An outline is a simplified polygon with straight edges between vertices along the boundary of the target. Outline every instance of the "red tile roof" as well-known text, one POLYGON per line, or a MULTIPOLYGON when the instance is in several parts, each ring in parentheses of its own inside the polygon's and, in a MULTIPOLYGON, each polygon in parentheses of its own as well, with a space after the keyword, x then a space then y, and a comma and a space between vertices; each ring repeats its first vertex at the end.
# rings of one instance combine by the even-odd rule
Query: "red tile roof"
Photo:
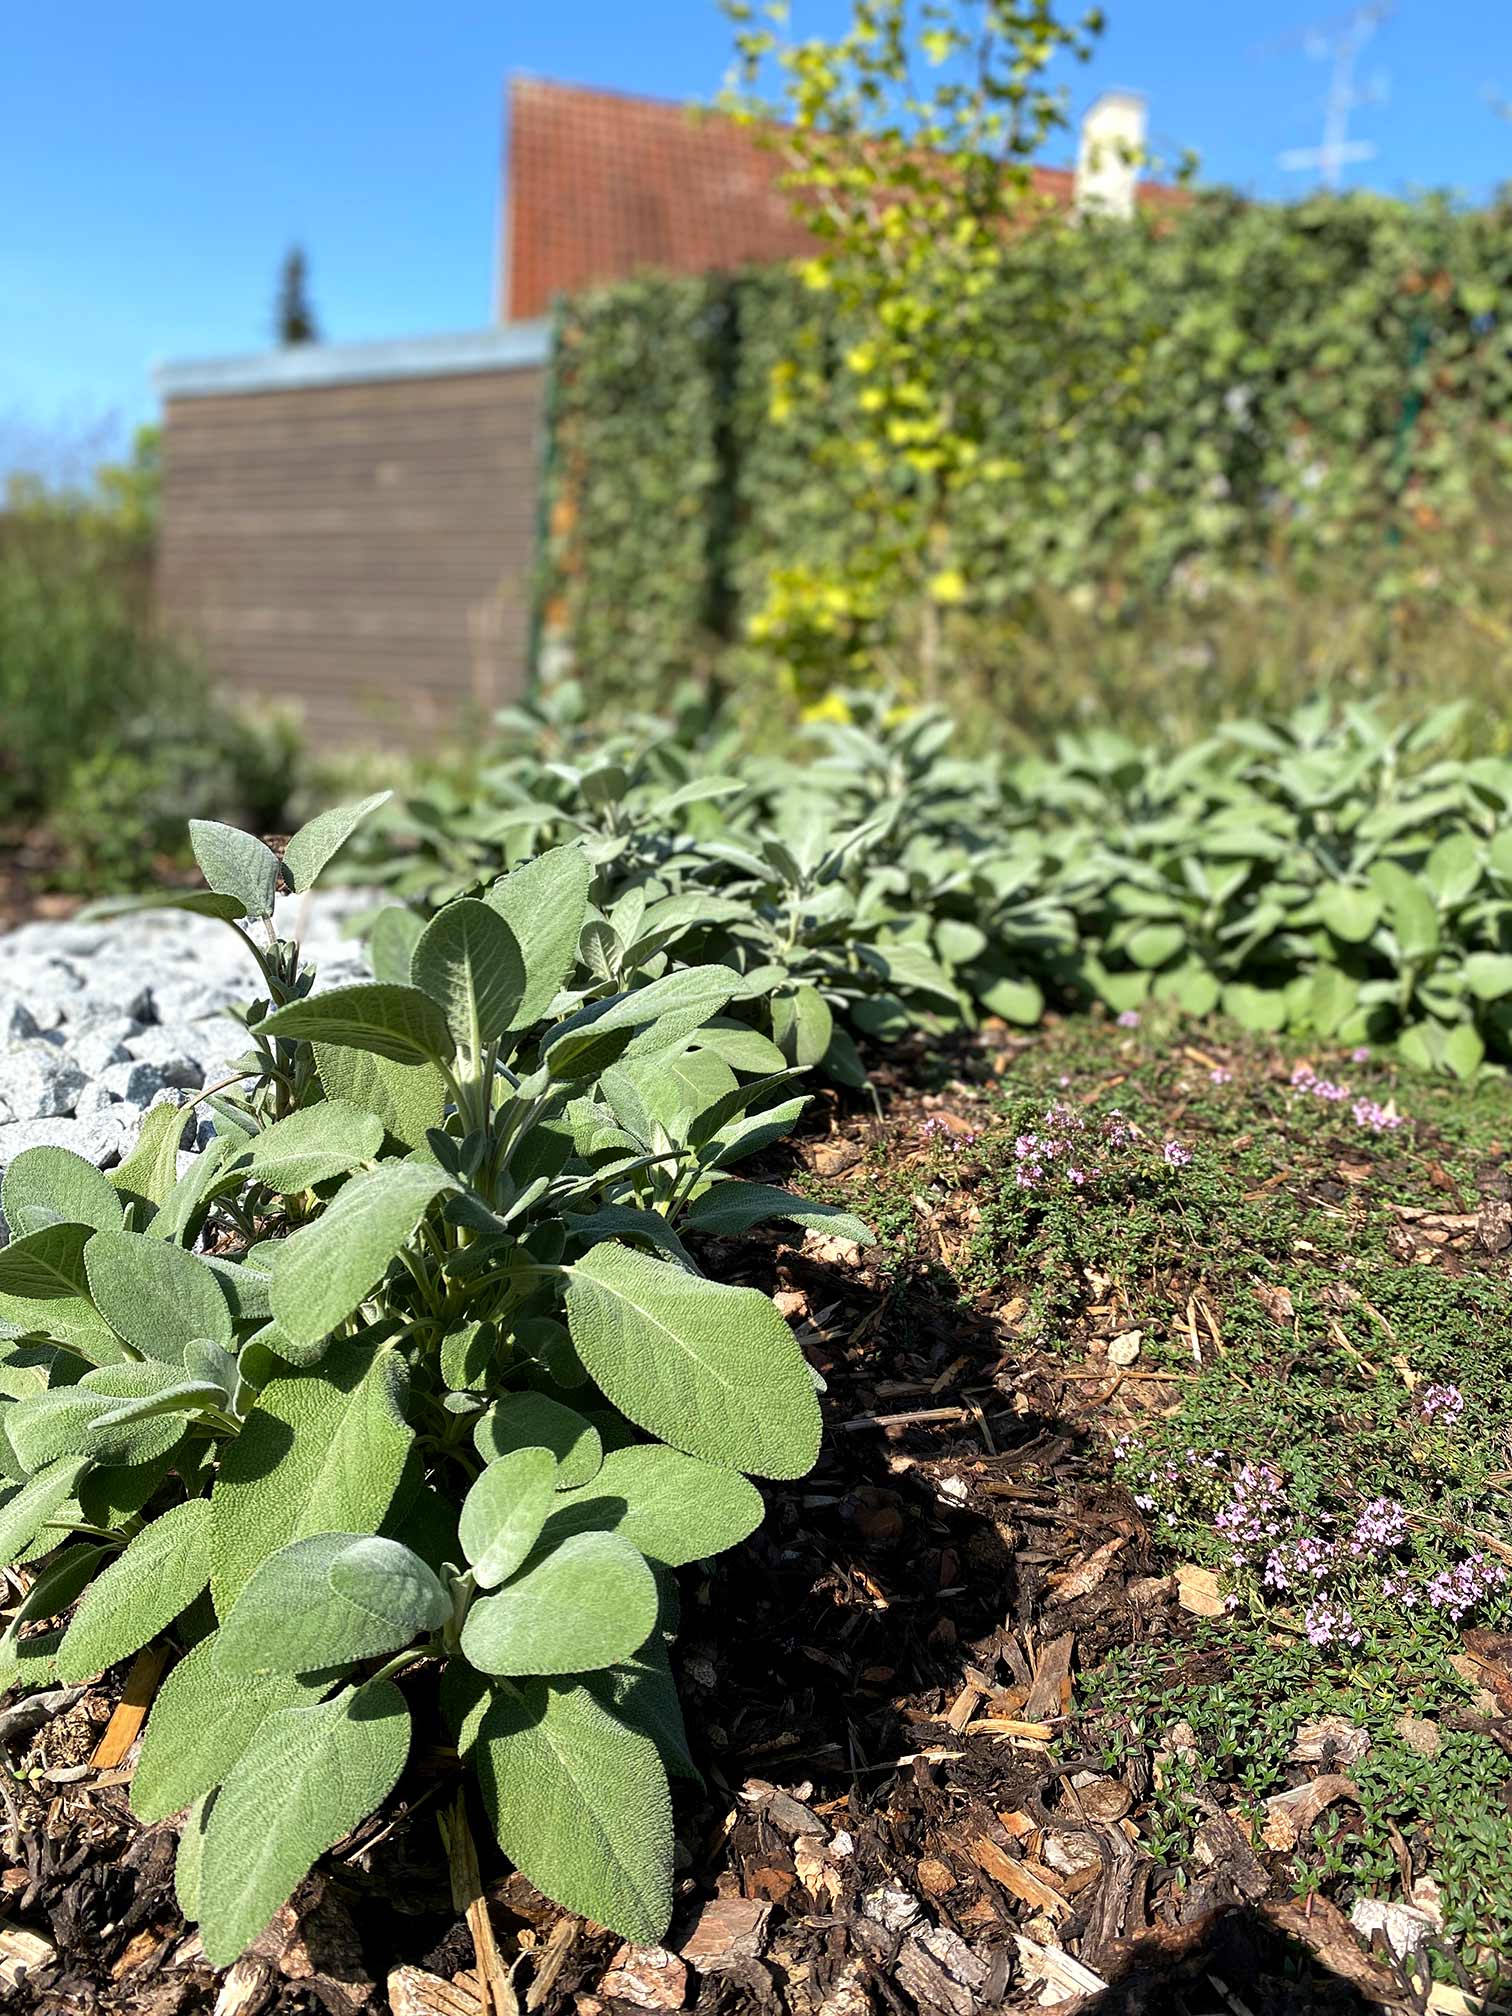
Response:
MULTIPOLYGON (((776 157, 732 119, 681 105, 540 80, 514 79, 510 86, 502 317, 521 321, 547 313, 556 297, 649 268, 689 275, 805 256, 817 243, 791 213, 776 157)), ((1068 170, 1037 169, 1036 184, 1045 195, 1069 204, 1075 179, 1068 170)), ((1143 185, 1141 194, 1156 199, 1176 193, 1143 185)))

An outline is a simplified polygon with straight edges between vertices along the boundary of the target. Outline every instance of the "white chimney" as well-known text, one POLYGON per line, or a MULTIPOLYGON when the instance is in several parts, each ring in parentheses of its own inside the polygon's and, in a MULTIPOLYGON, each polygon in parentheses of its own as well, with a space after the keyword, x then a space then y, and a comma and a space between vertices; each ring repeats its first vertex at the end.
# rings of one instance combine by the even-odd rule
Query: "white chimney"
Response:
POLYGON ((1103 93, 1091 106, 1082 121, 1075 177, 1074 199, 1076 215, 1096 214, 1124 218, 1133 217, 1142 152, 1147 132, 1147 103, 1140 94, 1116 90, 1103 93))

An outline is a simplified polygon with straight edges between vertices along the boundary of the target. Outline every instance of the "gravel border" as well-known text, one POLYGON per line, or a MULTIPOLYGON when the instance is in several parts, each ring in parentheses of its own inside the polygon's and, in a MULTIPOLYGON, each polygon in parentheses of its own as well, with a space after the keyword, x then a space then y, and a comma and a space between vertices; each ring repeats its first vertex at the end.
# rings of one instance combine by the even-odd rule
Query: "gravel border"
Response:
MULTIPOLYGON (((165 1099, 177 1102, 228 1075, 228 1066, 248 1049, 247 1033, 226 1010, 255 999, 261 978, 245 947, 225 924, 176 911, 147 911, 105 921, 31 922, 0 937, 0 1177, 13 1157, 33 1145, 65 1146, 103 1169, 115 1165, 133 1147, 144 1113, 165 1099)), ((277 921, 281 936, 300 935, 306 959, 317 966, 324 987, 371 977, 362 947, 342 934, 344 925, 376 904, 370 891, 342 889, 280 899, 277 921)), ((209 1122, 186 1115, 185 1148, 192 1148, 209 1122)))

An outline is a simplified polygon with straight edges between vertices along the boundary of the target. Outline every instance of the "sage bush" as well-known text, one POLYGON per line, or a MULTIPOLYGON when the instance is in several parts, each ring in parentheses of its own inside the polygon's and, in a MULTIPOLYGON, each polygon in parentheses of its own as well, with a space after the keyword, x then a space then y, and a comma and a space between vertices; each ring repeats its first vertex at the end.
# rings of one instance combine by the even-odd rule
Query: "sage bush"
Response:
POLYGON ((184 1650, 152 1706, 130 1795, 144 1822, 187 1811, 177 1858, 177 1895, 216 1965, 236 1959, 322 1854, 389 1797, 412 1750, 416 1668, 439 1674, 440 1713, 508 1856, 549 1896, 635 1940, 658 1940, 671 1914, 671 1774, 693 1775, 666 1648, 678 1625, 677 1568, 744 1540, 763 1516, 753 1478, 794 1479, 814 1464, 821 1429, 815 1379, 770 1299, 702 1272, 699 1243, 776 1217, 867 1240, 859 1220, 734 1173, 791 1126, 805 1105, 794 1065, 739 1014, 765 996, 760 970, 670 952, 698 921, 684 896, 671 914, 634 895, 606 917, 593 903, 594 849, 575 837, 419 917, 396 911, 373 943, 382 978, 326 991, 273 921, 278 883, 305 892, 378 798, 318 817, 275 853, 248 833, 197 821, 190 836, 207 888, 163 900, 225 922, 243 940, 256 993, 244 1010, 250 1048, 232 1080, 202 1095, 214 1132, 180 1167, 186 1110, 167 1102, 149 1111, 133 1154, 107 1177, 68 1151, 38 1146, 14 1158, 0 1193, 12 1240, 0 1253, 0 1560, 26 1564, 34 1579, 0 1647, 0 1684, 87 1679, 166 1632, 184 1650))
POLYGON ((799 1062, 850 1085, 865 1081, 858 1041, 966 1025, 989 1013, 1030 1025, 1049 1003, 1126 1011, 1163 1000, 1194 1016, 1222 1010, 1250 1029, 1344 1043, 1394 1044, 1409 1064, 1461 1074, 1512 1058, 1512 764, 1504 755, 1454 756, 1463 711, 1451 705, 1399 724, 1370 709, 1311 702, 1279 719, 1233 720, 1183 750, 1142 744, 1106 729, 1061 735, 1037 755, 963 757, 945 710, 893 708, 876 694, 835 695, 781 755, 766 753, 726 727, 636 720, 601 741, 577 723, 581 701, 569 689, 503 718, 500 743, 469 791, 418 799, 389 817, 384 856, 364 868, 404 900, 376 920, 374 946, 518 859, 575 835, 590 866, 594 920, 581 948, 585 969, 627 985, 647 961, 725 963, 747 983, 727 1012, 799 1062))

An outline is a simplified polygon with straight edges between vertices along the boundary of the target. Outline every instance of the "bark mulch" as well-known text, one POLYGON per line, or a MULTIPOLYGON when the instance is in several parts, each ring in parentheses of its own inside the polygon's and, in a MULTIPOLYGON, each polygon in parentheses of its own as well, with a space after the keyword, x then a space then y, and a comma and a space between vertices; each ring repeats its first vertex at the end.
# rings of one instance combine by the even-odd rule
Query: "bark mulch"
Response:
MULTIPOLYGON (((881 1255, 810 1236, 712 1252, 709 1266, 772 1289, 826 1382, 827 1432, 819 1468, 799 1485, 770 1491, 768 1522, 742 1550, 687 1578, 676 1664, 705 1790, 679 1789, 680 1903, 665 1949, 639 1951, 549 1905, 481 1846, 488 1926, 509 1976, 497 2006, 559 2016, 686 2008, 711 2016, 943 2016, 1037 2007, 1223 2016, 1412 2006, 1400 1975, 1320 1896, 1306 1909, 1213 1797, 1198 1817, 1203 1866, 1178 1873, 1153 1857, 1139 1826, 1159 1757, 1135 1748, 1114 1775, 1077 1737, 1081 1679, 1111 1647, 1158 1642, 1189 1681, 1206 1670, 1175 1578, 1161 1572, 1148 1523, 1110 1471, 1109 1396, 1138 1393, 1101 1357, 1090 1374, 1015 1334, 1011 1292, 964 1299, 944 1265, 890 1270, 881 1255)), ((41 2012, 240 2016, 487 2016, 470 1919, 453 1898, 437 1820, 451 1805, 451 1763, 442 1753, 418 1757, 392 1805, 337 1849, 242 1962, 221 1977, 207 1966, 173 1899, 174 1825, 139 1829, 127 1810, 133 1706, 155 1677, 139 1669, 30 1700, 0 1714, 0 1735, 15 1777, 0 1773, 0 2008, 41 2012)), ((970 1113, 971 1092, 924 1098, 897 1082, 884 1088, 884 1120, 833 1106, 797 1149, 801 1160, 865 1209, 868 1160, 876 1144, 916 1141, 923 1113, 970 1113)), ((918 1201, 934 1249, 948 1258, 971 1188, 968 1150, 951 1207, 918 1201)), ((1433 1229, 1404 1219, 1408 1243, 1433 1229)))

